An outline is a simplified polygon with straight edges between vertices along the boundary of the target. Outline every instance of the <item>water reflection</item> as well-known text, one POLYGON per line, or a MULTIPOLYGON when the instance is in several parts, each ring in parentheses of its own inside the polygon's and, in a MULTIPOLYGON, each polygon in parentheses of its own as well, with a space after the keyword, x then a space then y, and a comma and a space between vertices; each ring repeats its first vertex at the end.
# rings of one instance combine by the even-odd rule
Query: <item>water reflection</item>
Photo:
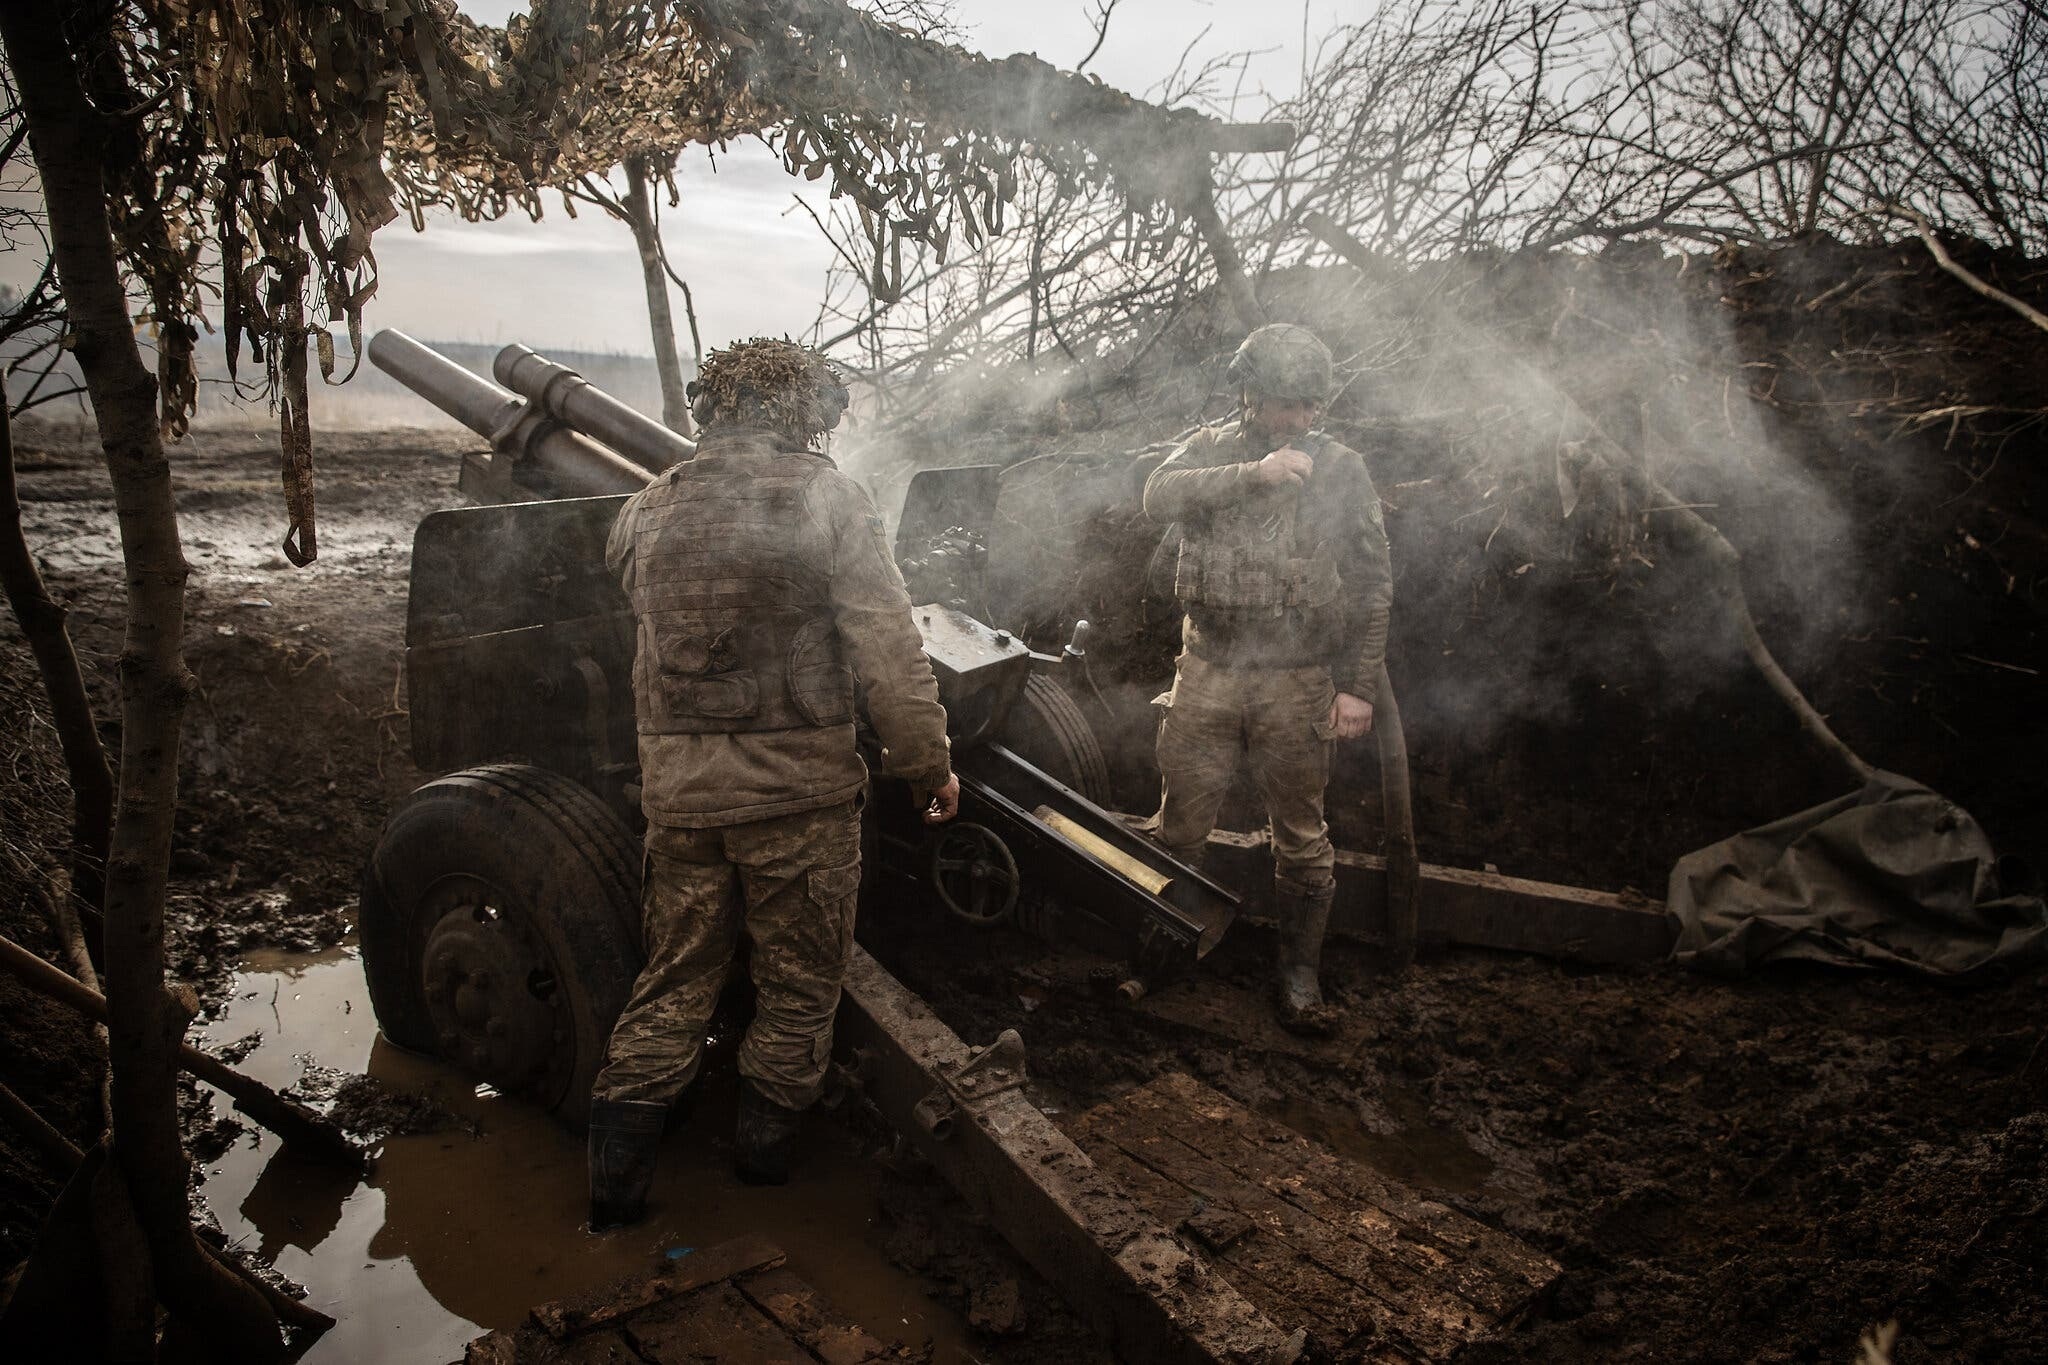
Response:
POLYGON ((260 1233, 256 1246, 261 1258, 274 1262, 286 1246, 311 1253, 339 1226, 344 1205, 359 1185, 354 1177, 327 1164, 300 1160, 281 1150, 272 1154, 239 1207, 240 1215, 260 1233))
POLYGON ((792 1269, 877 1335, 934 1341, 938 1361, 969 1359, 964 1324, 881 1256, 872 1165, 847 1132, 826 1122, 810 1125, 791 1184, 777 1190, 740 1186, 727 1169, 736 1080, 729 1068, 712 1074, 691 1124, 666 1136, 649 1222, 596 1238, 581 1231, 585 1194, 582 1142, 525 1103, 486 1093, 452 1069, 393 1047, 376 1034, 358 964, 350 952, 272 957, 242 975, 228 1010, 201 1031, 214 1046, 260 1031, 264 1038, 241 1066, 273 1085, 290 1085, 307 1063, 367 1073, 397 1091, 420 1091, 477 1128, 386 1139, 364 1184, 281 1153, 270 1134, 247 1137, 206 1171, 205 1194, 230 1237, 255 1246, 338 1322, 305 1358, 310 1362, 458 1359, 466 1341, 487 1328, 514 1324, 535 1304, 653 1268, 671 1248, 705 1246, 746 1233, 763 1233, 786 1249, 792 1269))

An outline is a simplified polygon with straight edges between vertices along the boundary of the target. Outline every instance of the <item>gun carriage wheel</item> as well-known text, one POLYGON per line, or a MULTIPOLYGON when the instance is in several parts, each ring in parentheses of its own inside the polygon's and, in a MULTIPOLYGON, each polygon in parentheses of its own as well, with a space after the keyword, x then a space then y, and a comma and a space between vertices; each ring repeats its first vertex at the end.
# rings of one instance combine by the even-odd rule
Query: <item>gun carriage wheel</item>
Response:
POLYGON ((498 765, 456 772, 421 786, 390 817, 364 872, 359 929, 364 967, 374 1011, 385 1036, 401 1046, 437 1055, 505 1091, 532 1097, 573 1125, 581 1125, 612 1025, 625 1003, 641 962, 639 923, 640 850, 630 831, 585 788, 560 774, 529 766, 498 765))
POLYGON ((1086 716, 1067 690, 1051 677, 1034 673, 1027 681, 1006 723, 1001 742, 1029 763, 1098 805, 1111 805, 1112 789, 1107 759, 1086 716))

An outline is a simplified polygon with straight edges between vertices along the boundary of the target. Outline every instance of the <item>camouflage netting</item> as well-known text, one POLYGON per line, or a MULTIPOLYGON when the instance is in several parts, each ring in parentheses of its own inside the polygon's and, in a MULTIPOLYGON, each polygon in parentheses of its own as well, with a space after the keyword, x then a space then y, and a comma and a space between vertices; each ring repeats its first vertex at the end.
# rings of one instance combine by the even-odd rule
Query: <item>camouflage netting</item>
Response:
POLYGON ((475 219, 542 212, 544 190, 567 190, 636 156, 666 176, 682 149, 754 133, 772 142, 793 174, 831 178, 832 193, 858 205, 879 297, 899 290, 904 237, 944 250, 956 231, 972 242, 1001 230, 1024 157, 1048 167, 1063 186, 1112 185, 1133 211, 1173 225, 1206 175, 1217 126, 1199 114, 1165 110, 1026 56, 996 62, 907 32, 835 0, 539 0, 502 30, 474 24, 445 0, 118 0, 70 11, 65 26, 97 106, 116 114, 108 186, 124 261, 150 299, 167 430, 181 432, 195 402, 198 328, 221 326, 231 372, 246 352, 263 366, 262 390, 279 398, 293 559, 313 558, 310 430, 305 409, 309 349, 330 381, 337 365, 334 329, 344 328, 359 358, 362 309, 377 290, 371 234, 404 211, 417 229, 431 207, 475 219))
POLYGON ((835 427, 846 406, 845 381, 836 368, 819 353, 786 340, 755 337, 710 354, 690 387, 695 414, 704 425, 727 421, 764 426, 803 443, 835 427))

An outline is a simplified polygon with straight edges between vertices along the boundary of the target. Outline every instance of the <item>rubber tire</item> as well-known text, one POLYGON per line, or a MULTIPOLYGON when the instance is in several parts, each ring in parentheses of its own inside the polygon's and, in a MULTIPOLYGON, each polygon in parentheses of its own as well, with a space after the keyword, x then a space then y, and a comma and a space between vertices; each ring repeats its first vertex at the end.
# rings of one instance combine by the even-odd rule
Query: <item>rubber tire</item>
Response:
POLYGON ((423 990, 423 956, 432 928, 421 908, 438 880, 458 874, 481 878, 524 915, 554 960, 572 1020, 567 1043, 575 1053, 559 1092, 533 1096, 574 1128, 586 1123, 591 1084, 602 1063, 611 1030, 643 962, 640 932, 640 844, 611 811, 582 785, 553 771, 524 765, 493 765, 451 773, 419 787, 389 818, 363 873, 357 934, 372 1006, 385 1037, 402 1047, 435 1055, 440 1052, 423 990))
POLYGON ((1013 708, 1000 741, 1027 762, 1099 805, 1108 805, 1113 795, 1108 763, 1086 716, 1065 689, 1051 677, 1036 673, 1028 678, 1018 705, 1013 708))

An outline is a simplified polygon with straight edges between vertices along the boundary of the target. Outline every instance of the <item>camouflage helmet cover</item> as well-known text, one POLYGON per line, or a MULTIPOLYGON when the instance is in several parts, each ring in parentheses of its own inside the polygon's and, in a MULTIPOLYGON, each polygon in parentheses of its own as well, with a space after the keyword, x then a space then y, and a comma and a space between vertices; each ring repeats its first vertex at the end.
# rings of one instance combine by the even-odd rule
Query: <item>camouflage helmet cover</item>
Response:
POLYGON ((1228 375, 1238 388, 1276 399, 1327 402, 1335 390, 1334 360, 1328 348, 1314 333, 1303 327, 1283 323, 1261 326, 1247 335, 1229 362, 1228 375))
POLYGON ((844 379, 838 369, 821 353, 785 339, 751 338, 710 353, 687 390, 700 423, 721 419, 767 426, 802 442, 835 428, 850 401, 844 379))

